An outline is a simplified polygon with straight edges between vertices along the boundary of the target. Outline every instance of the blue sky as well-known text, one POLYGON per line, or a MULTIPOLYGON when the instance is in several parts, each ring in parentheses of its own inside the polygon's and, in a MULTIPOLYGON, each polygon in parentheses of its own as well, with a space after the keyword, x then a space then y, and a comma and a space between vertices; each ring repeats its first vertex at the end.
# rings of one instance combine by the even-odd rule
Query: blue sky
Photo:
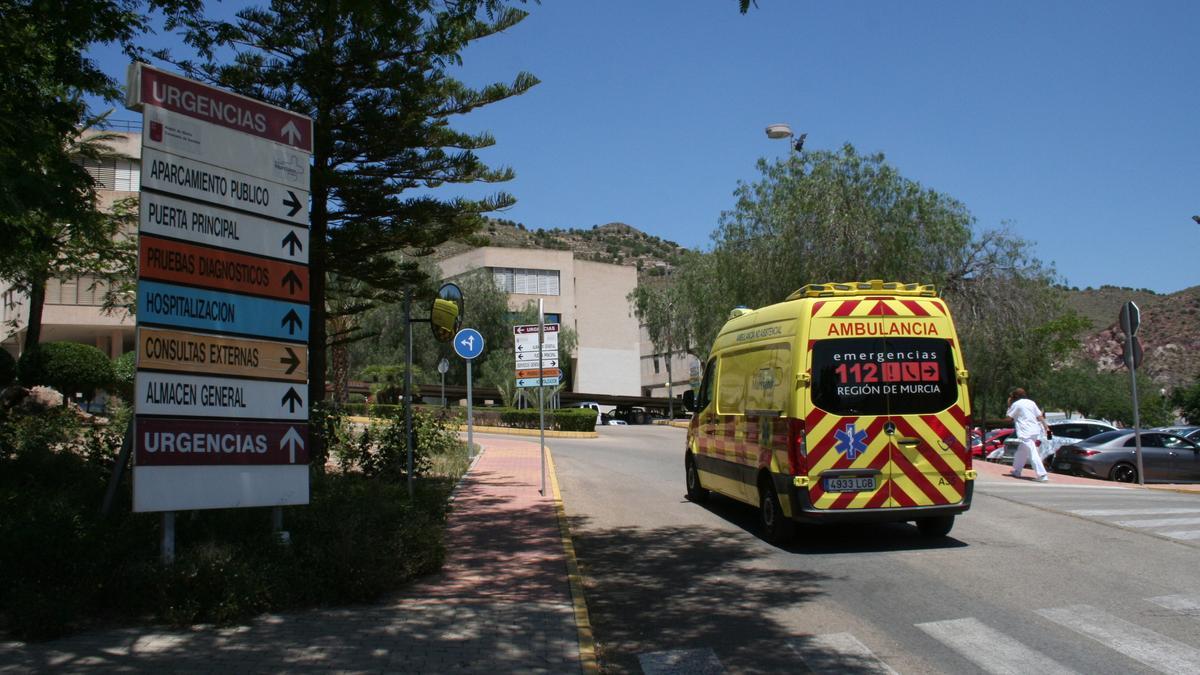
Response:
MULTIPOLYGON (((526 95, 483 109, 457 122, 461 129, 493 131, 498 143, 483 154, 489 164, 513 166, 519 178, 501 187, 520 201, 501 216, 534 227, 586 227, 618 220, 688 247, 706 248, 721 212, 732 208, 736 182, 755 180, 758 157, 783 157, 788 144, 766 139, 764 126, 783 121, 808 134, 807 148, 833 149, 849 141, 863 152, 881 151, 904 175, 965 202, 983 230, 1007 224, 1015 234, 1035 242, 1039 257, 1052 262, 1068 284, 1081 287, 1109 284, 1169 292, 1200 284, 1196 255, 1200 228, 1190 217, 1200 213, 1200 3, 1090 1, 1029 3, 758 0, 758 8, 742 16, 735 0, 544 0, 522 24, 467 51, 462 79, 476 86, 528 70, 543 81, 526 95)), ((113 74, 123 77, 124 63, 104 49, 95 53, 113 74)))

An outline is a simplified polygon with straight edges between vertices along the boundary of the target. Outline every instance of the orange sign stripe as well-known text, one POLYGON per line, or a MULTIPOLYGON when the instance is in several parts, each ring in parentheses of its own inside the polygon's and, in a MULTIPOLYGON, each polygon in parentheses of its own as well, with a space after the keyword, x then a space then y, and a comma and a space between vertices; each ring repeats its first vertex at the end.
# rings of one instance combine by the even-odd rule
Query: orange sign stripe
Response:
POLYGON ((561 369, 557 368, 545 368, 541 370, 535 368, 533 369, 526 369, 516 370, 516 378, 523 378, 552 377, 561 376, 561 369))
POLYGON ((256 257, 222 249, 211 248, 151 236, 143 233, 139 238, 139 277, 209 289, 235 292, 301 302, 307 302, 309 298, 309 276, 307 267, 278 260, 256 257))
POLYGON ((245 339, 142 327, 138 335, 138 368, 143 369, 218 375, 226 375, 302 382, 308 380, 308 352, 306 346, 262 340, 245 339))

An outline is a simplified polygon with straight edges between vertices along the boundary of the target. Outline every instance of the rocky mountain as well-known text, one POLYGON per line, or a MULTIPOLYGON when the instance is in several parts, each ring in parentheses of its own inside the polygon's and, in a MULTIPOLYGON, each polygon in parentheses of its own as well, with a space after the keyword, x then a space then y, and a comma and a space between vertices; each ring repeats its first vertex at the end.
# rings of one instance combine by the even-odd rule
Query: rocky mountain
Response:
POLYGON ((1083 340, 1084 354, 1104 371, 1124 368, 1121 358, 1124 336, 1118 324, 1118 314, 1124 303, 1131 300, 1138 305, 1141 315, 1141 325, 1138 332, 1144 355, 1142 370, 1163 386, 1169 388, 1193 383, 1200 378, 1200 285, 1171 294, 1158 294, 1142 289, 1138 290, 1104 285, 1099 289, 1069 290, 1067 303, 1080 314, 1093 322, 1093 329, 1083 340))
POLYGON ((616 222, 593 226, 589 229, 557 228, 530 230, 522 224, 507 220, 489 220, 487 226, 469 243, 452 242, 439 247, 435 257, 441 258, 459 253, 471 246, 491 246, 564 250, 573 250, 577 258, 590 261, 634 266, 644 274, 652 276, 661 275, 679 259, 685 249, 675 243, 643 232, 628 224, 616 222))

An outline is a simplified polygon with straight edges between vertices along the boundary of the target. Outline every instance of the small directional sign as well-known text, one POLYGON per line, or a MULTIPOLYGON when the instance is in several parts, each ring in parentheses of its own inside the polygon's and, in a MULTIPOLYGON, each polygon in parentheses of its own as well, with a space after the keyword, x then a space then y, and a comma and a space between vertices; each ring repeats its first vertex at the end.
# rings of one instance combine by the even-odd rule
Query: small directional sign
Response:
POLYGON ((199 246, 143 234, 139 239, 139 273, 142 278, 257 295, 299 302, 307 302, 308 267, 275 260, 258 258, 222 249, 199 246))
POLYGON ((148 234, 303 264, 308 262, 307 247, 309 236, 308 229, 231 210, 218 206, 151 192, 143 192, 140 196, 140 233, 148 234))
POLYGON ((256 215, 271 217, 299 224, 308 224, 307 200, 308 192, 222 167, 206 164, 189 158, 172 155, 147 147, 142 150, 142 187, 249 212, 256 215))
POLYGON ((308 424, 251 420, 217 420, 178 418, 145 418, 138 421, 136 439, 136 462, 138 466, 223 465, 227 464, 251 465, 307 464, 308 460, 308 424))
POLYGON ((535 367, 531 369, 520 369, 516 371, 516 377, 520 379, 539 377, 539 373, 543 377, 547 378, 554 377, 560 377, 562 373, 560 369, 556 368, 545 368, 539 369, 535 367))
POLYGON ((533 378, 525 378, 517 379, 517 386, 523 388, 545 386, 556 386, 560 384, 560 377, 548 377, 540 379, 535 377, 533 378))
POLYGON ((260 380, 252 380, 140 371, 136 380, 136 398, 139 414, 162 416, 277 419, 305 420, 309 416, 306 401, 307 389, 303 384, 260 380))
POLYGON ((151 281, 139 282, 138 319, 140 323, 294 341, 307 342, 308 305, 228 293, 209 291, 151 281))
POLYGON ((543 368, 549 369, 552 368, 558 368, 560 362, 557 356, 557 352, 545 354, 541 362, 536 359, 526 360, 517 359, 515 368, 519 370, 543 368))
POLYGON ((457 333, 453 340, 454 349, 457 355, 465 359, 470 360, 475 358, 480 355, 484 347, 484 340, 481 334, 477 330, 470 328, 464 328, 457 333))
POLYGON ((306 345, 168 330, 145 326, 138 333, 138 366, 142 369, 267 379, 279 379, 300 382, 308 380, 306 345))

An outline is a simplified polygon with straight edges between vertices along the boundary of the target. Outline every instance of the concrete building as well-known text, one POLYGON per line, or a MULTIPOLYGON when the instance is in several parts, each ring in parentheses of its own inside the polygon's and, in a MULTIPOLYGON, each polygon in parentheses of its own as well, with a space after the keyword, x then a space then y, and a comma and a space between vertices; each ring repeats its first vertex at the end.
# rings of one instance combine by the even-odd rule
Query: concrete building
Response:
POLYGON ((687 390, 692 387, 692 379, 700 377, 700 365, 698 360, 693 356, 684 352, 674 352, 668 362, 667 354, 656 350, 644 325, 640 330, 641 352, 640 365, 641 395, 652 397, 667 397, 671 395, 678 399, 687 390))
MULTIPOLYGON (((42 321, 41 342, 70 341, 93 345, 113 358, 134 348, 135 334, 134 318, 124 311, 104 312, 102 307, 107 289, 103 283, 92 277, 85 276, 77 279, 52 279, 47 285, 42 321)), ((140 132, 120 131, 118 139, 108 144, 125 158, 97 160, 80 160, 95 180, 101 208, 109 208, 118 200, 137 196, 140 183, 140 132)), ((27 296, 0 280, 0 345, 14 356, 18 356, 25 337, 29 309, 27 296)))
POLYGON ((495 247, 482 247, 453 256, 440 263, 443 275, 449 279, 477 269, 486 270, 498 286, 510 293, 509 306, 513 309, 523 308, 530 300, 542 298, 548 318, 574 329, 579 338, 576 357, 574 391, 620 395, 641 395, 642 383, 639 363, 642 349, 638 323, 628 296, 637 286, 637 273, 634 267, 580 260, 570 251, 495 247))

